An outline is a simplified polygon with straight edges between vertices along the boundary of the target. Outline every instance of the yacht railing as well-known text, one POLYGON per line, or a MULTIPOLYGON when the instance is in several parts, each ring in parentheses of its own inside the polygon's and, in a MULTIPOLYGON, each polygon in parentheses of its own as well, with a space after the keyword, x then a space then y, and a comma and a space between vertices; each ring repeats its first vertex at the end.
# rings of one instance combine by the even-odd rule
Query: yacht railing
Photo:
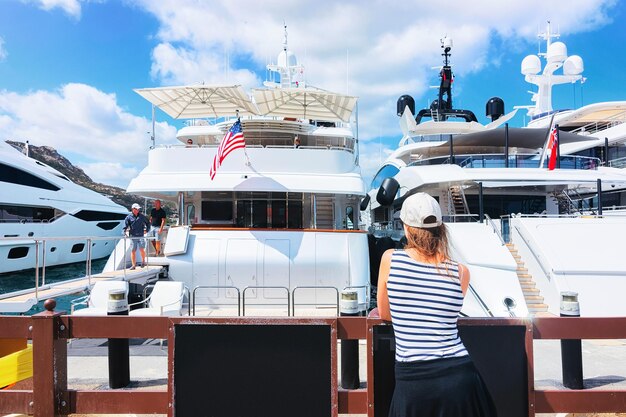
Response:
POLYGON ((626 157, 622 157, 620 158, 614 159, 609 161, 608 164, 609 167, 618 168, 622 168, 626 167, 626 157))
POLYGON ((292 306, 291 315, 295 317, 295 309, 296 305, 295 296, 297 290, 334 290, 336 297, 336 303, 297 303, 297 305, 304 306, 335 306, 337 316, 341 315, 340 314, 339 303, 339 291, 336 287, 330 286, 298 286, 293 288, 291 292, 291 304, 292 306))
MULTIPOLYGON (((355 153, 354 147, 347 145, 320 143, 321 144, 301 145, 298 149, 317 150, 331 150, 346 151, 351 153, 355 153)), ((285 144, 283 140, 279 143, 265 143, 266 141, 262 144, 245 144, 247 149, 253 148, 260 149, 264 148, 269 149, 296 149, 293 144, 285 144)), ((185 145, 187 144, 166 144, 158 145, 157 148, 194 148, 198 149, 203 148, 216 148, 220 145, 217 144, 185 145)))
POLYGON ((498 237, 503 245, 507 244, 506 243, 503 237, 501 232, 496 226, 492 219, 486 214, 484 214, 485 219, 487 224, 491 227, 494 232, 498 237))
POLYGON ((621 111, 623 112, 618 113, 607 120, 602 121, 598 122, 592 122, 571 131, 571 133, 586 135, 590 135, 622 124, 626 121, 626 111, 621 111))
MULTIPOLYGON (((472 154, 454 155, 454 163, 464 168, 506 168, 505 154, 493 153, 495 154, 472 154)), ((560 169, 596 170, 601 164, 600 158, 582 156, 566 155, 560 157, 560 169)), ((539 154, 516 154, 508 156, 508 168, 539 168, 539 154)), ((438 165, 451 163, 451 156, 443 156, 434 158, 422 159, 409 163, 408 166, 438 165)), ((543 168, 547 168, 547 159, 544 163, 543 168)))
MULTIPOLYGON (((91 286, 92 268, 93 255, 92 250, 93 243, 96 241, 111 241, 115 242, 111 251, 114 259, 114 265, 117 265, 117 254, 116 247, 119 240, 124 240, 124 249, 123 260, 124 270, 123 275, 126 280, 127 251, 128 247, 127 241, 143 239, 146 242, 157 239, 153 237, 134 238, 122 236, 65 236, 61 237, 1 237, 0 241, 8 242, 13 241, 19 242, 19 245, 35 245, 35 263, 34 267, 35 273, 35 298, 39 300, 38 293, 40 288, 46 286, 46 269, 48 266, 46 260, 47 246, 47 242, 62 241, 85 242, 85 276, 88 280, 88 285, 91 286)), ((149 250, 148 245, 146 245, 146 258, 147 262, 149 250)), ((77 262, 83 262, 82 260, 77 262)))

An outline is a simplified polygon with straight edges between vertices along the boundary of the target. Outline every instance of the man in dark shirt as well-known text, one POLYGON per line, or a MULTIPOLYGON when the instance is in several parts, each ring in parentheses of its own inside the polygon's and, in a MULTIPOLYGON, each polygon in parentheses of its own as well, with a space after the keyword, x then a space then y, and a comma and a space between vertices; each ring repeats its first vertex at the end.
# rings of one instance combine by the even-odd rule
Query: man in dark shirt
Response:
POLYGON ((142 266, 146 266, 145 242, 144 235, 150 229, 150 224, 147 218, 140 211, 140 204, 134 203, 131 209, 131 213, 126 217, 124 230, 126 235, 132 237, 131 258, 132 265, 131 270, 136 269, 136 250, 139 249, 142 260, 142 266))
POLYGON ((165 210, 161 206, 161 201, 157 199, 154 202, 154 208, 151 210, 150 219, 151 226, 148 235, 155 238, 152 242, 156 252, 156 256, 160 256, 161 248, 161 238, 163 230, 166 220, 166 214, 165 210))

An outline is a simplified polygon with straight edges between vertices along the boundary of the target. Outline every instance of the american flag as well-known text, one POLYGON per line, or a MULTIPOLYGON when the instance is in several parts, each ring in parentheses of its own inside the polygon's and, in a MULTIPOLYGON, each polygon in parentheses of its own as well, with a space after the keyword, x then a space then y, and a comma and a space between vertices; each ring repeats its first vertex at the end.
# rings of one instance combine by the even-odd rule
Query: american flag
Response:
POLYGON ((222 140, 214 157, 213 163, 210 169, 210 177, 212 181, 216 174, 217 169, 219 168, 226 157, 233 151, 237 149, 244 148, 245 150, 245 143, 241 123, 239 119, 232 125, 232 126, 222 140))
POLYGON ((557 158, 557 152, 558 144, 559 140, 558 127, 555 126, 551 132, 550 135, 547 146, 547 152, 550 152, 549 157, 548 166, 548 170, 554 170, 556 166, 557 158))

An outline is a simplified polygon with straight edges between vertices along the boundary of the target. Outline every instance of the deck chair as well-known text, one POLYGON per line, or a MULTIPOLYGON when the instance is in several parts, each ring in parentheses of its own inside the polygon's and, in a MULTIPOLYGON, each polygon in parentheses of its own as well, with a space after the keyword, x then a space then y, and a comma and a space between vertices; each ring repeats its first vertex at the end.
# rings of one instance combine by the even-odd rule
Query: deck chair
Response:
POLYGON ((124 290, 127 298, 128 294, 128 283, 125 281, 100 281, 95 283, 90 292, 87 296, 71 301, 71 314, 78 316, 106 316, 108 307, 109 291, 114 290, 124 290), (76 307, 82 305, 86 305, 86 308, 76 309, 76 307))
POLYGON ((146 307, 132 310, 128 313, 132 316, 181 316, 182 304, 185 292, 185 288, 183 282, 171 281, 157 281, 154 285, 153 291, 145 300, 129 305, 131 306, 145 303, 146 307))

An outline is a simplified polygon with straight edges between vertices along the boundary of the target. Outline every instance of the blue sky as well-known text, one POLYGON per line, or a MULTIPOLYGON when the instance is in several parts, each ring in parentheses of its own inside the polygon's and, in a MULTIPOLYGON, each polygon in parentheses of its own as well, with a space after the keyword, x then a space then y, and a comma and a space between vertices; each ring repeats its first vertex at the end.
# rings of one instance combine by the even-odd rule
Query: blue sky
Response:
MULTIPOLYGON (((456 77, 453 92, 455 107, 473 110, 483 124, 485 103, 492 96, 503 97, 508 112, 515 105, 530 105, 530 86, 519 72, 522 57, 538 51, 537 31, 549 18, 559 30, 570 55, 579 55, 585 60, 585 84, 558 86, 554 93, 554 108, 571 108, 598 101, 623 100, 626 96, 626 31, 622 23, 626 17, 626 4, 615 0, 534 0, 497 2, 482 0, 467 2, 460 10, 458 2, 443 0, 438 2, 408 1, 392 4, 385 1, 270 0, 265 2, 241 0, 0 0, 0 138, 18 140, 55 147, 97 181, 124 187, 146 165, 151 125, 151 107, 131 89, 166 85, 238 83, 247 88, 259 87, 266 78, 265 65, 275 60, 282 47, 283 21, 288 25, 289 45, 305 67, 309 85, 358 96, 362 164, 364 176, 369 179, 400 138, 396 106, 398 96, 411 93, 420 109, 436 96, 427 86, 438 84, 437 71, 430 67, 441 65, 439 38, 447 35, 453 39, 452 66, 456 77)), ((157 111, 157 143, 175 143, 175 132, 182 124, 157 111)), ((521 126, 525 121, 521 110, 511 124, 521 126)))

